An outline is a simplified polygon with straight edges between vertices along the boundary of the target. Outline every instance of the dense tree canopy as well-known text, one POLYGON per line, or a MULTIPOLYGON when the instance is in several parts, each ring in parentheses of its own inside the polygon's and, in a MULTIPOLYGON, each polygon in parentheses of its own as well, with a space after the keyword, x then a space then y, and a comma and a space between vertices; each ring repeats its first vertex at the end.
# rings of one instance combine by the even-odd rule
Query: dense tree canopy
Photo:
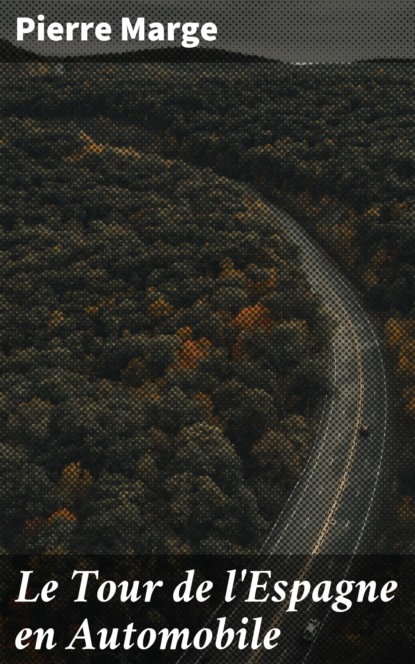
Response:
MULTIPOLYGON (((367 303, 383 320, 407 417, 401 417, 395 443, 401 470, 391 489, 382 538, 390 546, 413 553, 415 526, 413 421, 415 417, 415 215, 414 88, 413 63, 376 63, 304 67, 277 64, 177 65, 42 64, 11 65, 3 78, 0 148, 6 172, 0 210, 2 263, 0 407, 1 411, 2 549, 10 551, 233 553, 256 549, 277 516, 309 450, 318 399, 328 388, 325 367, 328 327, 318 302, 298 268, 296 253, 259 201, 249 198, 235 183, 189 165, 211 168, 219 175, 245 180, 295 214, 336 257, 365 293, 367 303)), ((384 662, 413 650, 413 588, 404 577, 393 621, 365 613, 352 619, 323 658, 384 662)))
POLYGON ((329 388, 324 369, 327 320, 298 267, 296 250, 284 240, 276 217, 235 183, 177 161, 98 144, 72 126, 49 126, 41 121, 6 119, 2 150, 6 166, 3 205, 5 223, 1 231, 2 267, 2 430, 5 481, 13 484, 2 496, 5 525, 5 546, 31 551, 174 552, 246 551, 259 545, 282 506, 285 493, 299 473, 313 435, 317 400, 329 388), (288 433, 296 419, 298 436, 288 433))

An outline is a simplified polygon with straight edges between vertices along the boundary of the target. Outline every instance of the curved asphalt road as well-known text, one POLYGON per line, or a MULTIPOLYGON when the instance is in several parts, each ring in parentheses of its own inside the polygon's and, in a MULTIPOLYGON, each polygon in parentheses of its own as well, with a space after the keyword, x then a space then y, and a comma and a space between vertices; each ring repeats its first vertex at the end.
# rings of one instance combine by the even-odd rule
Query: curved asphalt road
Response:
MULTIPOLYGON (((357 552, 362 553, 363 534, 368 524, 381 471, 388 426, 388 396, 384 364, 377 335, 354 290, 329 258, 298 224, 286 213, 261 198, 252 189, 245 187, 249 201, 260 199, 271 210, 282 225, 288 239, 298 247, 302 265, 313 291, 318 292, 324 304, 337 323, 332 344, 332 372, 333 394, 326 402, 318 434, 307 464, 281 516, 274 526, 264 546, 260 569, 271 569, 274 554, 292 562, 291 579, 307 579, 313 583, 324 578, 335 582, 346 577, 353 557, 357 552), (370 437, 362 437, 359 432, 362 422, 370 428, 370 437)), ((310 645, 302 639, 302 633, 309 617, 318 617, 323 625, 329 613, 328 605, 304 602, 296 613, 285 613, 285 605, 275 604, 268 615, 260 604, 249 604, 236 600, 233 612, 229 616, 229 605, 215 615, 228 615, 229 626, 241 627, 240 617, 263 616, 263 628, 279 627, 281 631, 279 645, 271 651, 260 650, 247 652, 230 649, 220 652, 209 649, 201 653, 186 652, 179 660, 213 662, 299 664, 309 659, 318 638, 310 645)), ((286 578, 273 571, 272 580, 286 578)))
MULTIPOLYGON (((324 578, 334 580, 346 579, 354 554, 366 552, 362 549, 363 536, 368 524, 381 472, 388 429, 388 395, 385 368, 377 335, 355 292, 337 267, 292 217, 267 201, 249 186, 239 184, 247 202, 261 201, 275 216, 289 240, 299 249, 299 257, 312 289, 319 294, 325 306, 337 323, 332 343, 332 394, 326 403, 315 443, 303 473, 265 543, 259 559, 262 569, 268 569, 264 562, 281 559, 292 560, 290 577, 273 573, 274 582, 279 578, 306 579, 313 583, 324 578), (370 428, 370 436, 363 439, 359 432, 362 422, 370 428)), ((278 647, 270 651, 258 650, 249 654, 231 649, 220 651, 185 652, 178 661, 233 662, 298 664, 309 659, 316 641, 309 645, 300 638, 309 617, 316 616, 324 623, 328 614, 327 605, 313 605, 305 601, 296 613, 285 614, 286 605, 275 604, 276 609, 269 616, 263 611, 264 628, 279 627, 282 632, 278 647)), ((241 628, 240 617, 261 616, 261 604, 249 604, 236 600, 231 614, 225 609, 221 614, 227 616, 236 629, 241 628)))
MULTIPOLYGON (((385 368, 380 345, 375 329, 363 308, 355 291, 324 252, 289 215, 276 207, 268 204, 280 221, 287 236, 299 249, 301 263, 313 290, 318 292, 324 304, 336 321, 336 328, 332 342, 332 371, 333 393, 326 405, 316 440, 306 468, 291 496, 281 517, 274 527, 266 543, 264 553, 282 555, 303 554, 296 577, 316 581, 329 578, 334 581, 346 578, 353 557, 357 552, 364 553, 363 536, 368 524, 381 473, 388 430, 388 394, 385 368), (371 435, 365 439, 359 432, 361 424, 367 424, 371 435)), ((267 653, 263 651, 243 659, 252 662, 303 662, 309 659, 316 642, 307 647, 301 636, 309 617, 318 617, 323 624, 327 616, 327 605, 314 606, 305 602, 296 614, 275 615, 271 622, 283 630, 279 648, 267 653), (284 644, 284 631, 287 635, 284 644)))
POLYGON ((373 326, 353 289, 334 264, 300 226, 287 214, 274 206, 269 205, 282 224, 286 235, 300 249, 300 259, 313 291, 318 292, 324 304, 336 321, 336 328, 332 342, 332 375, 333 393, 326 404, 313 450, 302 476, 288 502, 282 516, 275 525, 265 545, 265 552, 277 554, 354 554, 359 546, 370 512, 381 469, 387 432, 388 412, 388 396, 385 369, 380 344, 373 326), (362 423, 369 426, 370 436, 364 439, 358 431, 362 423))

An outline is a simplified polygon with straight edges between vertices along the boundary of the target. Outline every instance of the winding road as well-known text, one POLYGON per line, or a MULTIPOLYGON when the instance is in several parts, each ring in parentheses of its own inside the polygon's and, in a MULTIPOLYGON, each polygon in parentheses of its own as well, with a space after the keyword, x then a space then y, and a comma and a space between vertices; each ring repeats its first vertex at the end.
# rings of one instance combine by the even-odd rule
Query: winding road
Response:
MULTIPOLYGON (((365 539, 382 473, 386 442, 389 435, 389 401, 386 374, 381 347, 374 327, 360 302, 359 296, 331 259, 292 217, 262 197, 251 187, 237 183, 241 188, 242 196, 251 204, 260 201, 275 218, 278 231, 282 229, 288 240, 298 248, 301 265, 314 292, 318 293, 324 306, 336 323, 331 346, 331 374, 332 392, 326 401, 317 435, 307 463, 282 513, 274 525, 258 558, 259 569, 272 569, 272 560, 290 561, 290 575, 292 579, 315 581, 325 578, 335 582, 346 577, 356 553, 368 553, 365 539), (369 427, 370 435, 364 438, 360 433, 362 423, 369 427)), ((277 647, 270 651, 260 650, 248 653, 233 650, 215 651, 211 648, 201 652, 185 651, 177 662, 208 662, 298 664, 311 659, 318 638, 309 644, 301 637, 309 617, 317 617, 322 625, 319 634, 324 633, 324 624, 330 612, 326 605, 315 605, 305 600, 296 613, 286 613, 284 604, 274 606, 270 614, 263 611, 263 628, 279 627, 282 633, 277 647)), ((228 604, 221 614, 227 616, 237 630, 241 625, 240 618, 261 616, 261 605, 235 600, 232 611, 228 604)), ((82 132, 84 140, 93 141, 88 135, 82 132)), ((211 619, 216 617, 221 606, 217 608, 211 619)))
POLYGON ((299 225, 289 215, 275 207, 269 205, 282 224, 286 235, 300 249, 300 259, 313 291, 318 292, 324 304, 336 321, 336 327, 332 341, 332 375, 333 393, 326 404, 313 450, 302 476, 292 494, 281 517, 275 525, 265 545, 266 551, 275 554, 354 554, 359 546, 368 520, 381 470, 387 433, 388 411, 388 396, 385 367, 377 335, 354 290, 333 263, 299 225), (362 422, 370 428, 370 437, 361 437, 359 430, 362 422))
MULTIPOLYGON (((292 560, 292 578, 309 580, 325 578, 334 581, 345 579, 355 554, 364 552, 364 535, 367 531, 383 466, 385 446, 388 435, 388 391, 382 351, 374 327, 361 305, 357 294, 328 256, 288 214, 261 198, 282 226, 287 238, 298 247, 301 263, 313 291, 318 292, 325 307, 336 322, 331 351, 333 392, 327 399, 315 443, 305 468, 290 497, 282 514, 275 524, 263 548, 260 569, 272 569, 263 563, 276 557, 292 560), (370 435, 364 438, 360 433, 362 423, 369 427, 370 435)), ((279 645, 271 651, 261 649, 248 653, 231 649, 220 652, 209 649, 201 653, 187 652, 179 659, 194 662, 226 662, 297 664, 310 660, 318 638, 310 644, 301 638, 309 617, 317 617, 322 623, 321 634, 330 611, 327 606, 304 601, 297 613, 285 613, 286 607, 276 604, 269 615, 263 612, 263 628, 279 627, 281 631, 279 645)), ((241 616, 261 616, 261 605, 252 605, 236 600, 233 612, 222 612, 239 627, 241 616)), ((248 198, 258 200, 258 194, 247 186, 248 198)))

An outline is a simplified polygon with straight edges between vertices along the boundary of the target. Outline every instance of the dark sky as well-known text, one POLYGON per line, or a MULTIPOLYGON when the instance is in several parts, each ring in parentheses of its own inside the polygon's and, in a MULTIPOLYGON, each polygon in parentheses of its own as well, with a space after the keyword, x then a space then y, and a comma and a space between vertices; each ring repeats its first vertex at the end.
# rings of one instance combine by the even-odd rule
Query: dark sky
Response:
POLYGON ((14 41, 17 16, 27 16, 35 19, 42 12, 48 21, 107 21, 113 26, 112 41, 105 43, 94 41, 86 44, 57 42, 38 43, 28 39, 23 45, 39 52, 55 55, 84 52, 105 52, 137 48, 137 44, 120 43, 116 34, 122 15, 134 19, 142 15, 149 21, 214 21, 218 27, 218 38, 214 46, 242 52, 262 55, 294 62, 347 62, 362 58, 383 57, 398 57, 415 58, 415 43, 414 34, 415 4, 413 0, 258 0, 254 1, 198 0, 157 0, 153 2, 133 2, 129 0, 94 2, 34 0, 3 0, 1 11, 0 35, 14 41))

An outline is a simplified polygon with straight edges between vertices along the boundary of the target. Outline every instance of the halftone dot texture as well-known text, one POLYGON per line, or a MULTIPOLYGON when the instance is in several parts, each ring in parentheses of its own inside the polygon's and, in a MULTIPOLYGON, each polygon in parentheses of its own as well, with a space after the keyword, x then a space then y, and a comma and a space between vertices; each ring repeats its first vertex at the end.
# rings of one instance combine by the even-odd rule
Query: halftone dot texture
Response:
MULTIPOLYGON (((356 551, 410 551, 415 514, 411 420, 414 409, 414 329, 413 65, 378 63, 308 67, 246 62, 242 64, 27 63, 3 66, 4 85, 1 147, 5 168, 2 201, 2 336, 4 350, 0 392, 3 417, 1 456, 4 549, 5 553, 225 555, 249 553, 305 554, 295 576, 313 579, 319 554, 352 554, 356 551)), ((298 642, 308 616, 304 611, 287 626, 287 661, 299 662, 305 655, 298 642)), ((367 50, 336 58, 327 47, 300 60, 328 60, 379 57, 379 45, 368 41, 367 50)), ((207 652, 205 661, 251 661, 241 652, 207 652)), ((404 39, 387 54, 402 58, 414 56, 404 39)), ((327 575, 342 579, 348 564, 338 568, 326 557, 327 575)), ((254 656, 252 661, 278 661, 275 651, 254 656)), ((275 606, 254 612, 273 622, 275 606)), ((393 9, 382 8, 391 15, 390 43, 395 45, 393 9)), ((273 52, 249 47, 246 52, 275 57, 273 52)), ((333 54, 344 48, 332 31, 333 54)), ((244 51, 237 41, 217 46, 244 51)), ((263 40, 272 50, 275 31, 263 40)))
MULTIPOLYGON (((413 36, 414 8, 411 0, 364 0, 314 0, 307 2, 300 0, 260 0, 254 3, 245 1, 232 3, 215 0, 208 2, 197 0, 164 0, 138 3, 128 0, 115 3, 81 2, 56 3, 50 0, 18 0, 2 7, 2 22, 0 36, 17 46, 23 46, 44 56, 107 54, 112 52, 133 51, 138 47, 164 47, 168 42, 121 42, 121 19, 128 16, 134 24, 137 17, 145 17, 147 24, 156 21, 163 23, 214 22, 218 28, 217 41, 202 43, 203 48, 225 49, 235 53, 260 56, 292 62, 346 62, 370 58, 415 58, 415 48, 413 36), (73 41, 69 43, 46 40, 38 43, 34 34, 29 34, 23 42, 16 42, 16 17, 30 17, 37 21, 39 15, 44 16, 46 25, 52 22, 108 22, 112 29, 111 40, 102 43, 93 38, 81 43, 76 33, 73 41)), ((188 60, 200 56, 199 48, 183 49, 188 60)), ((2 45, 3 57, 9 60, 10 50, 6 43, 2 45)), ((180 30, 176 31, 176 46, 181 42, 180 30)))
MULTIPOLYGON (((4 329, 6 373, 4 452, 11 463, 39 463, 36 490, 18 524, 11 513, 7 536, 11 544, 28 526, 33 547, 70 549, 73 536, 83 551, 117 553, 154 550, 162 554, 171 550, 225 552, 228 546, 248 550, 261 544, 293 481, 299 476, 317 427, 323 397, 329 388, 329 317, 300 267, 295 246, 284 238, 280 222, 260 198, 234 182, 202 169, 110 141, 113 120, 104 120, 105 136, 93 138, 72 119, 69 123, 48 119, 5 119, 4 157, 7 167, 5 200, 6 298, 4 329), (52 504, 39 502, 48 497, 51 481, 55 490, 52 504), (16 191, 24 192, 22 201, 16 200, 16 191)), ((28 65, 21 78, 32 91, 32 80, 44 80, 46 70, 28 65)), ((94 70, 76 72, 76 87, 87 88, 94 70)), ((34 491, 30 474, 22 491, 34 491)), ((115 76, 106 67, 102 76, 115 76)))

